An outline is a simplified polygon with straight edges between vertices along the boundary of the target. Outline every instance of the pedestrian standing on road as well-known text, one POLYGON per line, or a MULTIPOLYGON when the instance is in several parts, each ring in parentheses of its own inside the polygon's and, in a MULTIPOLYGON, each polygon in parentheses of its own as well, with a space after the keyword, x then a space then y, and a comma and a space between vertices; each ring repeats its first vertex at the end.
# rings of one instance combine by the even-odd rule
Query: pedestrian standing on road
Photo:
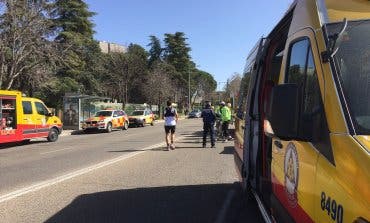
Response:
POLYGON ((222 126, 223 137, 224 141, 227 141, 232 139, 232 138, 229 133, 229 124, 231 120, 231 112, 229 107, 227 106, 225 106, 225 102, 222 101, 221 104, 220 112, 221 116, 222 126))
POLYGON ((214 128, 216 117, 216 115, 214 111, 211 106, 211 102, 207 102, 201 114, 201 116, 203 119, 203 148, 206 148, 206 140, 208 133, 210 134, 211 144, 211 148, 215 148, 215 135, 214 128))
POLYGON ((172 103, 171 101, 167 101, 167 107, 165 108, 164 115, 164 121, 165 121, 164 125, 166 137, 167 151, 172 150, 176 149, 175 148, 174 142, 176 125, 178 120, 178 114, 175 108, 172 107, 172 103))

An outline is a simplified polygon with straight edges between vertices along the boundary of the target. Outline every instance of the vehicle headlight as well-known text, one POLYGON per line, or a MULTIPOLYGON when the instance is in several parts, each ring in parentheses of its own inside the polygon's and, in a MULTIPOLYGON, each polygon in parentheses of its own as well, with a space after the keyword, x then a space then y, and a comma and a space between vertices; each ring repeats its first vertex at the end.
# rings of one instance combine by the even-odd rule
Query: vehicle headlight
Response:
POLYGON ((104 123, 105 121, 104 120, 100 120, 99 123, 104 123))

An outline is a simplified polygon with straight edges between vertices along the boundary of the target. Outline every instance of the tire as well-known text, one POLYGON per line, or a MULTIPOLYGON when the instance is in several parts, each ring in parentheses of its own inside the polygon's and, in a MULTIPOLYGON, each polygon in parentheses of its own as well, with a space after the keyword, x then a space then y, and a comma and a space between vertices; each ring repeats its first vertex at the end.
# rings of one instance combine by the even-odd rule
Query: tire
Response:
POLYGON ((154 119, 153 119, 150 125, 153 126, 154 126, 154 119))
POLYGON ((122 128, 123 130, 127 130, 129 126, 128 122, 126 121, 125 120, 124 126, 122 128))
POLYGON ((22 144, 24 144, 25 145, 30 143, 31 139, 24 139, 23 141, 22 139, 22 144))
POLYGON ((59 134, 57 130, 53 128, 49 131, 49 133, 47 139, 49 142, 54 142, 58 140, 59 134))
POLYGON ((109 122, 107 125, 106 130, 107 134, 108 133, 112 132, 112 123, 109 122))

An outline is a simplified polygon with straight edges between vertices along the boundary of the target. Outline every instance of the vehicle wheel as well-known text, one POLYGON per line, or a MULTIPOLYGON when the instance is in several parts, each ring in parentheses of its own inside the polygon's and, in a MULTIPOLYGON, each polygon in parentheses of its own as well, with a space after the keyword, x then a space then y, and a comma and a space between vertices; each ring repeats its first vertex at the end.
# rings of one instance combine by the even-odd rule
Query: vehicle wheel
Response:
POLYGON ((31 139, 25 139, 21 141, 22 146, 23 145, 26 145, 30 143, 31 139))
POLYGON ((50 142, 54 142, 58 140, 58 135, 59 137, 58 131, 56 129, 52 128, 49 132, 49 134, 47 138, 48 141, 50 142))
POLYGON ((151 125, 152 126, 154 126, 154 120, 152 120, 151 125))
POLYGON ((121 129, 126 130, 127 130, 129 126, 128 122, 125 122, 123 128, 121 129))
POLYGON ((107 133, 110 133, 112 130, 112 123, 109 122, 107 125, 106 130, 107 133))

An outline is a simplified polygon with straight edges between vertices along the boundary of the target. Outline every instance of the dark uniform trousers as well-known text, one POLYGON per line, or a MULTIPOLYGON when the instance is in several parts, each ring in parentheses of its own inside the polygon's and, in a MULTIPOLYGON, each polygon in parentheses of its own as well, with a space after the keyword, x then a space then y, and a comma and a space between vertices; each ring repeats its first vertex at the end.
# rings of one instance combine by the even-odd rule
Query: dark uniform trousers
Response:
POLYGON ((204 123, 203 130, 203 145, 206 145, 206 139, 209 132, 211 140, 211 145, 214 146, 215 144, 215 138, 214 123, 204 123))

